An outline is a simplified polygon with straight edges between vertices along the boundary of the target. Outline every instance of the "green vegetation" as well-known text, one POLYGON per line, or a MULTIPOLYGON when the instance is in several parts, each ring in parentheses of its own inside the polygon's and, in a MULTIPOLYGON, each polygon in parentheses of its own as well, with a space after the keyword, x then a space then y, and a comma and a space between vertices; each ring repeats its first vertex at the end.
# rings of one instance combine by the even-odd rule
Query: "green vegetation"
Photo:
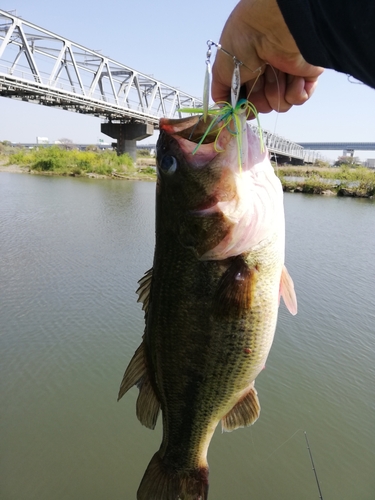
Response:
POLYGON ((8 164, 16 164, 22 166, 27 166, 31 170, 42 172, 49 172, 61 175, 80 175, 88 173, 93 173, 101 175, 111 175, 114 170, 120 173, 133 173, 134 169, 132 159, 127 155, 117 156, 114 151, 105 151, 98 153, 94 151, 82 151, 65 149, 58 146, 34 149, 32 150, 21 150, 9 156, 8 164))
POLYGON ((347 155, 348 156, 342 156, 338 157, 338 158, 334 164, 334 166, 339 166, 337 167, 344 166, 348 166, 352 168, 356 168, 361 167, 361 164, 359 159, 360 158, 347 155))
POLYGON ((13 149, 10 141, 4 140, 5 141, 0 141, 0 161, 6 161, 7 158, 10 153, 13 149))
MULTIPOLYGON (((132 159, 126 154, 119 156, 114 151, 106 150, 102 151, 96 146, 88 146, 84 152, 68 148, 64 145, 26 149, 22 147, 15 147, 8 141, 1 141, 0 146, 0 162, 7 165, 17 165, 26 168, 30 171, 48 174, 77 176, 98 175, 119 178, 149 179, 156 177, 155 166, 155 158, 151 156, 148 150, 137 150, 137 164, 134 166, 132 159)), ((362 166, 343 164, 339 167, 330 167, 326 162, 318 161, 312 166, 290 166, 274 167, 285 191, 315 194, 332 193, 341 196, 351 196, 366 197, 375 196, 375 171, 362 166)))
MULTIPOLYGON (((26 167, 31 171, 47 173, 58 175, 84 176, 91 174, 120 177, 124 177, 135 176, 145 171, 137 168, 128 154, 117 156, 116 152, 107 150, 101 151, 93 147, 88 148, 89 150, 83 151, 68 149, 63 146, 52 146, 50 147, 41 147, 30 150, 23 148, 12 149, 11 154, 8 150, 3 152, 7 160, 7 165, 13 164, 26 167)), ((156 173, 151 169, 146 169, 148 175, 156 173)), ((5 147, 0 144, 0 155, 5 147)))
POLYGON ((151 158, 151 155, 149 150, 147 149, 138 149, 137 152, 137 158, 151 158))
POLYGON ((317 166, 307 168, 306 166, 298 167, 283 167, 275 169, 283 185, 285 191, 293 191, 316 194, 321 194, 329 190, 334 193, 340 196, 348 196, 367 197, 374 196, 375 192, 375 171, 362 166, 354 167, 347 164, 342 164, 337 168, 316 168, 317 166), (294 176, 293 180, 287 179, 294 176))
POLYGON ((143 167, 140 171, 145 174, 155 176, 156 174, 156 170, 154 166, 154 168, 150 166, 143 167))

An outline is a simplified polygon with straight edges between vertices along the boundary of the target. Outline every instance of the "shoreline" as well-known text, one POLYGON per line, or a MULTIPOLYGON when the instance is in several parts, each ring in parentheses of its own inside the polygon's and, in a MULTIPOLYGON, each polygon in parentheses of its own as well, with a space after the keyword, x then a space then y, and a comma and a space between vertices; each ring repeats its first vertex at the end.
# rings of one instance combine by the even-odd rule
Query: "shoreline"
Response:
MULTIPOLYGON (((373 189, 367 190, 362 186, 350 187, 344 183, 341 185, 334 185, 310 178, 298 180, 290 181, 283 179, 283 175, 279 176, 284 192, 309 194, 327 196, 352 197, 374 199, 373 189)), ((135 173, 129 174, 120 174, 114 171, 111 175, 106 175, 89 172, 82 174, 78 174, 73 172, 69 173, 62 173, 32 170, 28 167, 23 167, 15 164, 9 165, 0 162, 0 173, 3 172, 22 174, 52 176, 86 178, 104 180, 113 179, 111 180, 142 181, 156 181, 156 175, 151 175, 147 173, 142 173, 142 168, 135 173)))
POLYGON ((31 170, 30 167, 22 167, 18 165, 14 164, 10 165, 5 165, 2 163, 0 163, 0 172, 21 174, 38 175, 49 176, 68 177, 87 178, 103 180, 107 179, 128 180, 137 180, 154 181, 156 178, 156 176, 152 176, 148 174, 142 174, 142 171, 138 172, 134 174, 119 174, 114 172, 110 175, 104 175, 91 172, 83 174, 77 174, 73 172, 66 174, 67 173, 60 174, 62 173, 43 171, 31 170))
POLYGON ((17 165, 9 165, 7 166, 1 163, 0 164, 0 172, 17 173, 28 173, 28 169, 25 167, 21 167, 17 165))

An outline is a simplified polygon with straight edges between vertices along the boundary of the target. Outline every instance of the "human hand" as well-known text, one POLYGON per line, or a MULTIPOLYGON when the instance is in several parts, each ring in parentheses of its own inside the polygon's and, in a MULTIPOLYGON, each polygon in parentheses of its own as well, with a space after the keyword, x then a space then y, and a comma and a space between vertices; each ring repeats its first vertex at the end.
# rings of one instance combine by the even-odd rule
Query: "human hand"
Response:
MULTIPOLYGON (((246 85, 246 93, 248 98, 254 105, 259 113, 267 113, 273 110, 282 112, 288 111, 293 105, 301 105, 311 97, 315 89, 319 75, 323 72, 323 68, 313 66, 306 62, 299 50, 285 22, 276 0, 241 0, 232 12, 225 25, 219 42, 223 48, 244 64, 240 67, 241 85, 246 85)), ((218 49, 212 71, 212 97, 214 101, 228 101, 234 67, 234 63, 230 56, 218 49)))

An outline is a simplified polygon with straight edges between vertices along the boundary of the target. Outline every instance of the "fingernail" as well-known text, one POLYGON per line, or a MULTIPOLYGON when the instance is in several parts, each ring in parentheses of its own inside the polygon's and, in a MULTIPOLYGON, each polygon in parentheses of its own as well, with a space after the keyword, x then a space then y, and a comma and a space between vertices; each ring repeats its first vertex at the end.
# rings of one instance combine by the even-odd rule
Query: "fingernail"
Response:
POLYGON ((305 84, 305 90, 308 96, 309 99, 314 92, 318 82, 316 81, 312 82, 308 81, 305 84))

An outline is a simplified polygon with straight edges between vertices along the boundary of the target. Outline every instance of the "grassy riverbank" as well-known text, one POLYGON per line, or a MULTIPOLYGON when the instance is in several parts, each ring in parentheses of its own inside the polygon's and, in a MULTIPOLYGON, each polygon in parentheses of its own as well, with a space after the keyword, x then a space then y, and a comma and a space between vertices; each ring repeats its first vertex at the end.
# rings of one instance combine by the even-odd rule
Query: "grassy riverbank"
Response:
POLYGON ((0 160, 4 167, 17 165, 24 171, 31 173, 40 173, 48 175, 96 177, 96 178, 107 177, 130 179, 142 178, 149 179, 155 177, 155 171, 150 165, 155 164, 155 160, 141 155, 136 164, 134 164, 130 156, 126 154, 118 156, 115 151, 106 150, 102 151, 94 147, 90 150, 84 151, 63 148, 59 146, 53 146, 46 148, 41 148, 29 150, 24 148, 20 148, 14 152, 8 148, 0 151, 0 160))
POLYGON ((284 191, 293 192, 300 192, 312 194, 318 194, 359 197, 373 197, 375 194, 375 171, 364 167, 350 168, 347 166, 343 166, 336 168, 318 168, 302 166, 298 167, 291 166, 287 167, 283 166, 275 169, 282 183, 284 191))
MULTIPOLYGON (((0 142, 0 165, 3 165, 2 170, 19 171, 49 175, 76 176, 102 178, 137 179, 152 180, 156 178, 155 165, 155 159, 150 157, 146 150, 138 151, 136 165, 127 154, 117 156, 116 152, 107 150, 103 151, 93 147, 86 151, 70 150, 60 146, 42 147, 30 150, 23 148, 15 149, 0 142)), ((274 167, 276 172, 282 183, 284 191, 315 194, 362 197, 373 197, 375 193, 375 171, 364 167, 350 168, 347 164, 337 168, 315 166, 311 167, 303 166, 299 167, 291 166, 274 167)))

